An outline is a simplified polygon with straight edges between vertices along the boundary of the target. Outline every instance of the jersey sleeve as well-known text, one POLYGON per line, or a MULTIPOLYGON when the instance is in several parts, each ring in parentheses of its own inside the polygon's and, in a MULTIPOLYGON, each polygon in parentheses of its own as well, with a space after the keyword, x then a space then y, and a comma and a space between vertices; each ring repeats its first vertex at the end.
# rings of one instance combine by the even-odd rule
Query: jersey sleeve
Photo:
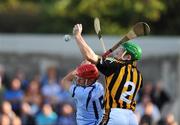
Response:
POLYGON ((100 98, 101 96, 104 97, 104 93, 105 93, 103 85, 100 83, 99 84, 99 89, 98 90, 100 94, 99 93, 100 98))
POLYGON ((95 83, 95 88, 93 89, 92 96, 93 101, 94 100, 98 99, 102 96, 103 98, 104 94, 104 88, 102 84, 98 82, 95 83))
POLYGON ((97 66, 98 70, 103 74, 106 76, 109 76, 115 72, 118 66, 122 66, 124 64, 122 64, 113 58, 105 58, 107 59, 100 58, 96 66, 97 66))
POLYGON ((73 96, 75 92, 76 85, 73 81, 73 84, 70 86, 69 91, 71 95, 72 96, 73 96))

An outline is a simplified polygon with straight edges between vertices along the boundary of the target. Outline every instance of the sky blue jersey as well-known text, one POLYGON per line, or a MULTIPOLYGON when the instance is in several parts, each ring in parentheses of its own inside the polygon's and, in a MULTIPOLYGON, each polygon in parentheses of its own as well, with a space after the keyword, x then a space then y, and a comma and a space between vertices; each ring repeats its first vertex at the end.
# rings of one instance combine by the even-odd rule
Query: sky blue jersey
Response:
POLYGON ((83 87, 76 84, 73 84, 70 88, 70 92, 73 98, 75 99, 76 105, 77 110, 76 115, 77 124, 80 125, 93 125, 97 124, 98 121, 101 117, 103 113, 103 103, 104 89, 101 83, 97 82, 96 82, 92 85, 87 87, 83 87))

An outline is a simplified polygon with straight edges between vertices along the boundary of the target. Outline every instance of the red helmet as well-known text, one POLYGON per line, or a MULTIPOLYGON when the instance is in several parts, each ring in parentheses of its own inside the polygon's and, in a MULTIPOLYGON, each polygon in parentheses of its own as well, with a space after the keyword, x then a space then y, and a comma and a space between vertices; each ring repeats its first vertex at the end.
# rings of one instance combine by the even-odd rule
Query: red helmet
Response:
POLYGON ((84 65, 80 65, 76 70, 77 72, 77 76, 85 79, 97 79, 99 77, 99 73, 98 70, 94 64, 82 64, 84 65))

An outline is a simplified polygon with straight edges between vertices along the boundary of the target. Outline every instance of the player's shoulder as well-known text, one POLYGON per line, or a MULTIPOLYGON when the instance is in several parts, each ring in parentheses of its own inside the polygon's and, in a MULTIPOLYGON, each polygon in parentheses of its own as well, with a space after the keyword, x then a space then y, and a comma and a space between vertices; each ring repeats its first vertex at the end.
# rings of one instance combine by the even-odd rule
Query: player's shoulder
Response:
POLYGON ((75 90, 74 89, 78 88, 77 87, 77 83, 74 81, 72 81, 72 85, 71 83, 69 90, 71 93, 75 90))
POLYGON ((95 88, 93 90, 93 94, 92 98, 96 99, 103 95, 104 95, 104 89, 103 85, 99 82, 98 81, 94 83, 95 88))
POLYGON ((111 57, 107 57, 106 59, 105 57, 105 61, 114 61, 112 62, 117 61, 115 58, 111 57))
POLYGON ((125 64, 125 62, 123 61, 117 60, 116 58, 112 57, 108 57, 104 59, 106 60, 104 61, 107 61, 117 63, 125 64))
POLYGON ((104 90, 104 88, 102 84, 100 82, 96 81, 94 84, 96 89, 100 90, 104 90))
POLYGON ((98 81, 97 80, 94 84, 96 85, 94 86, 102 86, 102 84, 98 81))

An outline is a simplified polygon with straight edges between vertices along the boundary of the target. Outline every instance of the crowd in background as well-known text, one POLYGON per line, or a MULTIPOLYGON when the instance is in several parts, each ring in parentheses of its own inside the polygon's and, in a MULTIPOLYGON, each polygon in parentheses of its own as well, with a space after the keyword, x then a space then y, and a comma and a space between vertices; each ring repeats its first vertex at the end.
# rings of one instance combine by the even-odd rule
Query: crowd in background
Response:
POLYGON ((58 77, 58 73, 56 67, 52 67, 54 66, 48 68, 46 73, 41 76, 36 75, 33 79, 29 80, 26 75, 22 70, 18 70, 14 75, 11 81, 7 75, 4 69, 0 71, 1 78, 0 99, 1 106, 0 117, 0 125, 56 125, 75 125, 75 110, 74 103, 69 93, 61 87, 60 79, 58 77))
POLYGON ((136 98, 137 98, 137 103, 135 112, 137 117, 140 124, 141 125, 178 125, 178 124, 174 117, 173 113, 171 113, 172 104, 173 100, 165 90, 163 87, 163 85, 162 81, 157 81, 157 82, 153 84, 153 83, 149 81, 144 84, 143 87, 138 94, 136 98))
MULTIPOLYGON (((0 113, 0 125, 76 125, 75 118, 75 114, 76 110, 75 105, 71 96, 68 92, 62 88, 61 83, 61 78, 60 78, 56 67, 52 66, 47 68, 47 70, 44 74, 40 75, 36 75, 30 80, 27 75, 21 70, 17 70, 11 80, 3 67, 0 68, 0 102, 1 106, 0 113)), ((142 90, 138 93, 137 100, 137 106, 135 112, 139 121, 140 125, 178 125, 174 118, 173 114, 167 111, 166 105, 170 103, 172 99, 170 97, 166 91, 162 87, 162 82, 160 81, 154 84, 150 82, 144 83, 142 90)))

